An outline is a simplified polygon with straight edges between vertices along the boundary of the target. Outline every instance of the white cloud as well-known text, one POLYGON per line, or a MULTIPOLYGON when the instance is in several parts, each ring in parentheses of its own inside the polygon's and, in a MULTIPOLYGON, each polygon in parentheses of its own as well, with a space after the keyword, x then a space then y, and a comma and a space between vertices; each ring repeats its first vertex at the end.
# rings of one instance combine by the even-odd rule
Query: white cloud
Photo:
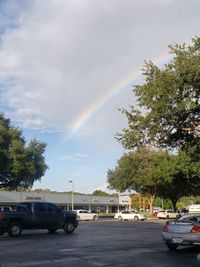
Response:
MULTIPOLYGON (((5 89, 0 92, 0 104, 5 108, 10 117, 23 127, 36 129, 61 131, 66 133, 70 132, 74 120, 99 98, 106 94, 115 84, 126 76, 130 71, 143 64, 143 59, 150 59, 160 53, 167 53, 167 45, 173 41, 183 42, 197 34, 200 20, 197 10, 200 5, 198 1, 193 0, 189 3, 185 1, 174 1, 170 0, 160 1, 119 1, 113 0, 109 1, 53 0, 44 1, 37 0, 29 2, 25 9, 8 5, 3 8, 14 14, 13 9, 17 10, 18 17, 12 15, 10 19, 10 26, 13 20, 18 27, 8 27, 1 37, 0 58, 0 82, 5 89), (165 6, 159 5, 161 1, 165 6)), ((116 110, 121 107, 134 101, 130 97, 130 92, 124 92, 118 100, 114 99, 101 109, 101 113, 96 113, 95 119, 88 121, 87 128, 89 132, 93 131, 99 136, 107 128, 120 130, 122 121, 116 110)), ((4 26, 8 25, 8 20, 4 26)))

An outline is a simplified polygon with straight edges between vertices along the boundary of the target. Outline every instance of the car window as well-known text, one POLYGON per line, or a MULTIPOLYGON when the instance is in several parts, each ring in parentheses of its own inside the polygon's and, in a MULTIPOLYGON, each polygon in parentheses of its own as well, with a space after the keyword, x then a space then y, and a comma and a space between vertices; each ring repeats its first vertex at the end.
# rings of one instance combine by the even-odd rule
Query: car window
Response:
POLYGON ((58 208, 54 205, 50 203, 48 203, 47 206, 47 211, 55 214, 56 213, 58 212, 58 208))
POLYGON ((27 211, 27 210, 31 211, 32 205, 31 203, 21 203, 17 208, 18 211, 27 211))
POLYGON ((4 207, 4 211, 7 211, 5 212, 10 211, 10 208, 8 207, 4 207))
POLYGON ((45 212, 46 211, 46 207, 45 203, 36 203, 35 206, 36 211, 41 212, 45 212))

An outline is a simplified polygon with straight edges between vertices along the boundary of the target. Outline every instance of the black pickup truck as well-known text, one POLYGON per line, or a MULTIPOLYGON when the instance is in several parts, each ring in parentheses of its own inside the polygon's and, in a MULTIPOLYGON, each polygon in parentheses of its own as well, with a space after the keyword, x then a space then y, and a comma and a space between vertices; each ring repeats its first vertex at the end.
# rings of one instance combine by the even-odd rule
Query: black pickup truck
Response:
POLYGON ((68 211, 62 210, 54 204, 45 202, 21 202, 15 211, 0 212, 0 235, 3 235, 6 231, 10 236, 15 237, 20 235, 23 229, 47 229, 51 233, 55 233, 57 229, 63 229, 67 233, 72 233, 78 225, 78 221, 76 215, 73 211, 68 211))

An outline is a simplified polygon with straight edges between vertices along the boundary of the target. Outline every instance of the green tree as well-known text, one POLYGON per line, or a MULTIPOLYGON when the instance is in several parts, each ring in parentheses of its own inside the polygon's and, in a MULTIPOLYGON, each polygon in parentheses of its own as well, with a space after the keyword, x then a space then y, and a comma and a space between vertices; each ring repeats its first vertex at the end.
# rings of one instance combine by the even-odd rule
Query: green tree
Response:
POLYGON ((153 211, 153 203, 156 196, 161 191, 160 188, 165 182, 170 182, 171 178, 169 170, 169 155, 167 152, 159 150, 160 151, 152 150, 144 147, 123 155, 118 161, 117 165, 114 170, 108 170, 108 183, 111 188, 116 190, 122 192, 128 189, 133 189, 147 197, 150 206, 150 210, 153 211))
POLYGON ((96 190, 90 195, 97 196, 108 196, 111 194, 108 194, 108 193, 101 190, 96 190))
POLYGON ((123 129, 122 133, 118 133, 116 137, 119 142, 127 149, 136 149, 145 146, 163 148, 173 151, 176 164, 171 161, 171 179, 160 188, 160 195, 171 198, 174 208, 178 198, 185 192, 186 195, 190 194, 195 196, 199 194, 200 174, 200 38, 197 37, 192 40, 192 45, 173 45, 169 46, 173 59, 161 69, 151 62, 146 62, 143 69, 144 83, 134 87, 134 92, 137 102, 137 107, 132 106, 130 110, 123 109, 122 111, 126 116, 128 120, 128 127, 123 129), (182 161, 178 160, 182 157, 182 161))
POLYGON ((128 128, 124 129, 122 133, 117 135, 117 139, 122 143, 124 147, 128 149, 138 147, 145 144, 180 149, 186 149, 194 146, 199 157, 200 137, 200 38, 194 38, 191 45, 173 45, 169 46, 170 52, 173 56, 172 60, 161 69, 151 62, 146 62, 143 69, 144 85, 139 85, 134 87, 134 92, 137 99, 138 106, 143 109, 132 107, 131 110, 122 110, 128 118, 128 128))
POLYGON ((41 178, 45 173, 47 166, 43 155, 45 151, 46 145, 42 143, 35 139, 31 140, 27 146, 25 140, 22 136, 22 132, 18 129, 10 125, 10 120, 5 118, 2 113, 0 115, 0 188, 9 190, 24 189, 31 188, 34 182, 41 179, 41 178))
POLYGON ((188 166, 192 165, 191 158, 183 152, 175 155, 166 151, 160 150, 152 150, 145 148, 141 148, 124 155, 119 161, 114 170, 108 170, 108 182, 110 187, 122 192, 128 189, 132 189, 148 197, 147 199, 149 203, 151 212, 156 195, 166 200, 170 199, 174 210, 176 210, 177 201, 183 196, 198 195, 200 191, 200 183, 196 176, 190 174, 189 170, 192 169, 188 166))

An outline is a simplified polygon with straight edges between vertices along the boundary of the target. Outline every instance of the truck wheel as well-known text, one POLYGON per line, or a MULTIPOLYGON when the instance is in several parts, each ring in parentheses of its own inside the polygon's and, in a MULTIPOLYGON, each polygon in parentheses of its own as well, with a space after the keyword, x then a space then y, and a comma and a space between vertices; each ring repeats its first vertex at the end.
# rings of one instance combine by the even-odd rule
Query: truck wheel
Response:
POLYGON ((57 228, 47 228, 48 231, 50 231, 48 232, 52 234, 56 232, 57 230, 57 228))
POLYGON ((75 229, 75 223, 71 222, 66 222, 64 225, 63 230, 64 228, 65 233, 73 233, 73 232, 75 229))
POLYGON ((22 228, 21 224, 17 222, 13 222, 10 226, 8 232, 9 236, 13 237, 17 237, 18 236, 21 234, 22 228))

